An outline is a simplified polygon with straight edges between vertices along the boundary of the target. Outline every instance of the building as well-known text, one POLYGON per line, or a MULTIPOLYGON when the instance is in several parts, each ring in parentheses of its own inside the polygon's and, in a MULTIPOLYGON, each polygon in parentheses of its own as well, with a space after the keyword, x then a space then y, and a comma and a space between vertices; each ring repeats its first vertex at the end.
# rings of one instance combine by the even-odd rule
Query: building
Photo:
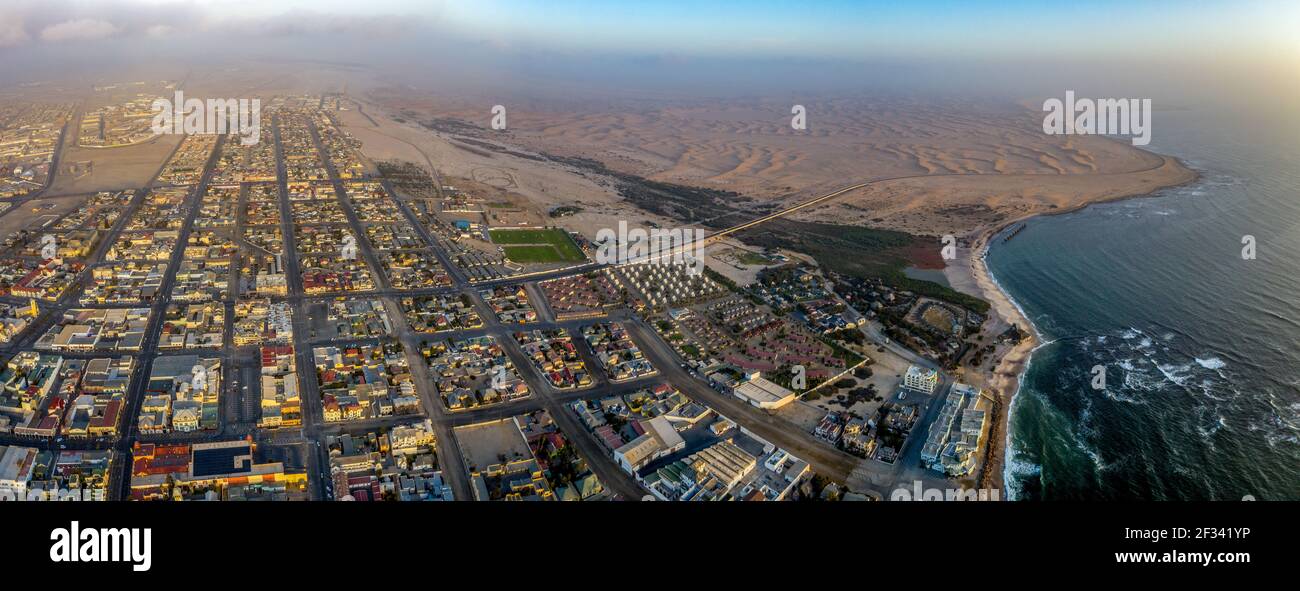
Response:
POLYGON ((986 415, 985 411, 976 409, 982 394, 980 390, 966 384, 956 383, 947 396, 939 415, 931 425, 927 439, 922 449, 922 463, 934 470, 949 476, 960 476, 969 473, 974 467, 978 450, 982 444, 986 415))
POLYGON ((685 457, 661 466, 643 478, 642 482, 651 493, 661 500, 686 501, 779 501, 787 498, 812 472, 809 464, 742 428, 739 433, 728 439, 719 441, 685 457))
POLYGON ((909 366, 903 381, 903 387, 927 394, 932 394, 937 386, 938 382, 938 371, 933 369, 927 370, 915 366, 909 366))
POLYGON ((756 371, 749 374, 746 380, 737 384, 732 388, 733 394, 751 405, 762 409, 771 410, 779 409, 795 400, 796 394, 792 391, 761 377, 761 373, 756 371))
POLYGON ((877 444, 876 432, 873 425, 868 425, 866 421, 856 418, 852 418, 845 424, 842 434, 841 444, 846 450, 869 458, 875 451, 877 444))
POLYGON ((845 421, 843 417, 839 413, 833 412, 828 412, 819 422, 813 431, 814 436, 833 445, 837 445, 842 435, 845 421))
POLYGON ((437 442, 430 418, 413 425, 401 425, 394 427, 389 434, 390 444, 390 449, 395 453, 403 454, 408 453, 414 453, 421 448, 434 446, 437 442))
POLYGON ((0 455, 0 500, 11 495, 15 498, 26 498, 29 483, 32 477, 38 450, 34 448, 15 446, 1 448, 0 455))
POLYGON ((639 470, 652 461, 685 448, 685 441, 677 432, 667 418, 661 416, 642 423, 645 427, 644 434, 614 450, 614 458, 624 470, 633 475, 639 470))
POLYGON ((306 474, 302 472, 286 472, 281 462, 257 464, 254 459, 255 445, 250 439, 229 441, 191 444, 171 444, 135 443, 132 452, 131 498, 135 500, 180 499, 201 495, 206 498, 213 492, 219 499, 229 489, 237 487, 245 497, 250 487, 275 491, 300 493, 306 490, 306 474))

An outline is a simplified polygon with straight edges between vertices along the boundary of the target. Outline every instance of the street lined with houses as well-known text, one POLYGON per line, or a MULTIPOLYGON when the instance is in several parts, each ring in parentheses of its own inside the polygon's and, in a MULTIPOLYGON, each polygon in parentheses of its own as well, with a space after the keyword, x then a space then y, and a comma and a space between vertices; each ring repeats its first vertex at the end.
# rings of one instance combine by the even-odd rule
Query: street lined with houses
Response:
MULTIPOLYGON (((110 450, 116 455, 106 488, 112 498, 151 498, 209 491, 210 483, 182 491, 148 483, 156 450, 222 448, 240 440, 256 451, 249 469, 268 472, 261 480, 277 498, 340 499, 379 493, 466 500, 499 494, 484 487, 533 464, 520 464, 518 448, 502 447, 502 466, 480 466, 462 439, 481 426, 510 420, 522 432, 539 417, 575 451, 608 498, 672 497, 684 494, 662 478, 673 463, 717 453, 722 442, 756 442, 758 456, 783 465, 785 454, 808 468, 785 476, 788 487, 770 494, 782 499, 812 474, 877 499, 912 480, 936 477, 920 468, 922 443, 953 381, 944 375, 933 392, 907 403, 922 402, 913 431, 887 461, 861 457, 782 416, 711 382, 710 371, 664 339, 662 320, 650 314, 667 294, 651 295, 633 273, 622 299, 582 314, 566 303, 560 319, 544 286, 553 280, 631 271, 598 263, 518 269, 511 275, 470 278, 460 256, 446 250, 445 228, 432 224, 389 177, 359 170, 346 135, 333 127, 321 100, 270 111, 269 145, 242 153, 225 138, 216 139, 192 185, 164 185, 154 180, 133 192, 130 202, 87 257, 87 268, 69 290, 42 306, 25 334, 3 347, 9 357, 30 349, 72 310, 111 246, 135 231, 159 191, 184 191, 168 215, 177 234, 153 295, 139 303, 88 303, 80 307, 113 311, 142 306, 148 315, 129 381, 119 403, 121 422, 96 438, 32 437, 3 432, 0 443, 56 452, 67 449, 110 450), (227 234, 195 231, 201 202, 218 189, 237 196, 227 231, 237 253, 223 298, 215 301, 220 338, 203 353, 221 359, 220 401, 200 428, 142 429, 141 405, 158 403, 150 373, 162 353, 158 347, 162 333, 176 328, 164 320, 180 266, 197 235, 207 241, 227 234), (382 471, 383 484, 346 462, 355 444, 398 430, 404 433, 418 420, 428 427, 436 470, 420 472, 425 488, 396 490, 382 471), (259 348, 256 332, 234 341, 235 313, 256 295, 289 311, 285 326, 259 348), (651 391, 685 396, 666 408, 693 442, 673 442, 675 435, 646 431, 656 418, 620 410, 624 401, 640 400, 651 391), (412 325, 412 307, 419 298, 461 306, 459 313, 478 322, 423 332, 412 325), (379 333, 319 332, 331 326, 319 313, 336 309, 370 310, 358 320, 388 327, 379 333), (442 354, 458 365, 443 366, 437 353, 447 346, 500 349, 491 375, 466 370, 459 348, 442 354), (430 272, 425 283, 394 287, 394 254, 412 246, 419 249, 415 260, 430 272), (523 333, 561 336, 530 347, 573 347, 566 360, 526 354, 516 336, 523 333), (359 386, 338 389, 336 368, 320 366, 322 351, 352 358, 359 386), (679 406, 683 400, 719 417, 712 436, 693 435, 699 412, 679 406), (262 166, 261 180, 214 185, 239 166, 262 166), (279 251, 248 239, 258 233, 280 235, 279 251), (333 286, 336 278, 362 282, 353 287, 308 288, 304 280, 333 286), (631 466, 626 453, 667 445, 631 466), (619 438, 599 423, 632 421, 619 438), (394 232, 411 235, 407 242, 374 242, 394 232), (498 400, 509 373, 518 377, 508 397, 498 400), (418 412, 392 405, 414 399, 418 412), (583 413, 595 405, 605 408, 603 417, 583 413), (340 237, 343 250, 321 252, 340 237), (248 257, 270 257, 253 268, 248 257), (329 213, 304 217, 311 209, 329 213)), ((879 328, 845 306, 868 339, 927 371, 936 364, 883 337, 879 328)), ((738 231, 862 187, 854 185, 733 228, 738 231)), ((557 492, 536 482, 504 495, 554 498, 557 492)), ((215 480, 217 487, 250 486, 247 477, 231 473, 215 480)), ((95 351, 60 350, 63 359, 91 361, 103 355, 95 351)), ((434 184, 431 194, 447 200, 446 187, 434 184)))

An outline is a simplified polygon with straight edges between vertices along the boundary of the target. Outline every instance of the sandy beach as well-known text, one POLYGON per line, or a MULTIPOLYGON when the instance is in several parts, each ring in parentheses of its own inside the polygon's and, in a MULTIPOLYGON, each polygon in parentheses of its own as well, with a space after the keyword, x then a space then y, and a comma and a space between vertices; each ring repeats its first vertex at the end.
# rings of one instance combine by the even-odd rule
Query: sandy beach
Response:
POLYGON ((979 488, 1004 490, 1003 472, 1009 411, 1019 387, 1019 380, 1027 368, 1033 352, 1041 342, 1041 337, 1028 319, 998 284, 987 268, 985 257, 991 239, 999 233, 1004 226, 998 226, 981 233, 969 248, 963 250, 957 263, 944 270, 956 289, 985 299, 992 306, 985 327, 988 335, 996 337, 1013 325, 1027 331, 1025 338, 1013 345, 999 345, 995 351, 998 360, 993 369, 964 379, 977 383, 987 392, 993 393, 995 400, 985 456, 980 467, 979 488))

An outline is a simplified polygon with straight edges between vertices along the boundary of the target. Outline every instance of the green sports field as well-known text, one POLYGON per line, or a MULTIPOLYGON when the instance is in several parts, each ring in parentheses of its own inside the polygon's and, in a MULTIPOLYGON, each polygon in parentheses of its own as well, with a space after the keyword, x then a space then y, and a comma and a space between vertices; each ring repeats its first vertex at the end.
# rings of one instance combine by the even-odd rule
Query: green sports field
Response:
POLYGON ((494 229, 488 231, 494 244, 501 245, 507 258, 518 263, 536 263, 579 262, 584 261, 586 257, 566 232, 560 229, 494 229))

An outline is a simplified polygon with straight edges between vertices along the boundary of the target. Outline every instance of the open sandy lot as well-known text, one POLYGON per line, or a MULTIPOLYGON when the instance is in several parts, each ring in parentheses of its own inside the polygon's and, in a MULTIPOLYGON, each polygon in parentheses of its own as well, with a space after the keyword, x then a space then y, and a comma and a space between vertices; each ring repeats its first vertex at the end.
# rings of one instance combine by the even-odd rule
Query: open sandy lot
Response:
POLYGON ((0 241, 16 232, 26 229, 35 231, 48 223, 52 223, 81 205, 91 196, 88 195, 53 198, 43 198, 30 201, 19 207, 15 207, 8 210, 0 218, 0 241))

